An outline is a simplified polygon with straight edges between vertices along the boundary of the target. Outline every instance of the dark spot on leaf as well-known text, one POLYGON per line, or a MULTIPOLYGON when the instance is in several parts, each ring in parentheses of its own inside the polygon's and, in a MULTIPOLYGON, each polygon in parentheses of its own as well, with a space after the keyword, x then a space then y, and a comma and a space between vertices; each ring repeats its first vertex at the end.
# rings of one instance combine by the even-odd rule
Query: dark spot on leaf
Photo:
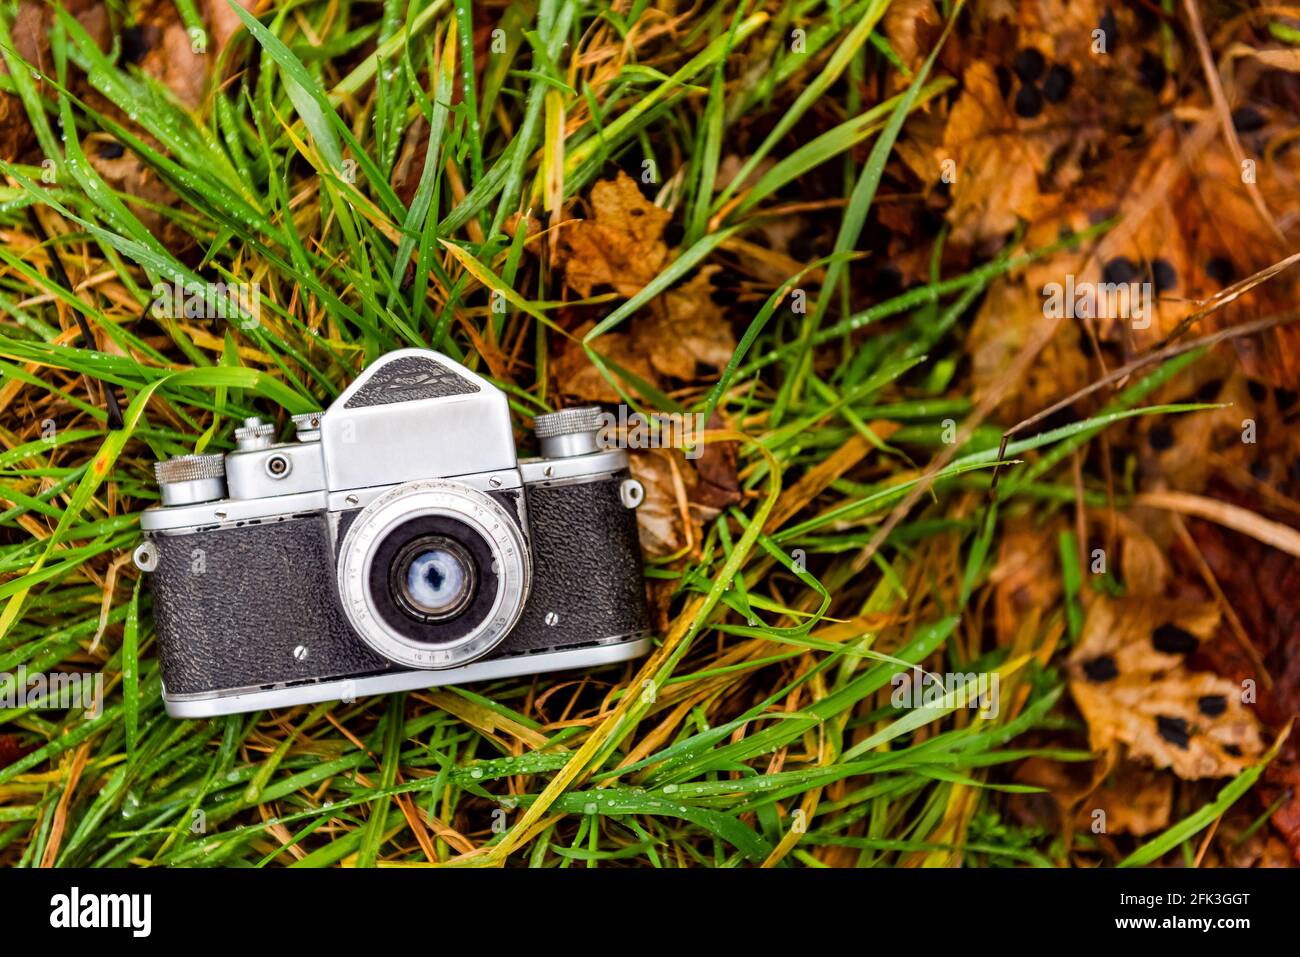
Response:
POLYGON ((1109 283, 1126 284, 1134 281, 1138 275, 1138 269, 1130 259, 1121 256, 1112 259, 1106 263, 1103 269, 1103 281, 1109 283))
POLYGON ((1173 289, 1177 283, 1177 275, 1173 265, 1163 258, 1157 258, 1152 263, 1152 275, 1156 293, 1159 294, 1167 290, 1173 289))
POLYGON ((1059 64, 1054 64, 1048 71, 1043 84, 1043 95, 1048 102, 1059 103, 1067 98, 1071 90, 1074 78, 1073 72, 1066 66, 1059 64))
POLYGON ((1015 113, 1024 118, 1033 118, 1040 114, 1043 108, 1043 96, 1035 84, 1024 84, 1016 94, 1014 105, 1015 113))
POLYGON ((1209 717, 1216 717, 1225 713, 1227 709, 1227 704, 1226 697, 1222 695, 1206 695, 1198 698, 1198 710, 1203 714, 1209 717))
POLYGON ((1187 722, 1181 717, 1158 715, 1156 719, 1158 732, 1162 738, 1181 749, 1186 750, 1189 744, 1190 732, 1187 722))
POLYGON ((819 254, 819 246, 822 236, 813 229, 808 229, 794 236, 790 243, 790 254, 799 261, 806 261, 817 258, 819 254))
POLYGON ((925 235, 935 235, 943 228, 944 218, 941 211, 927 207, 920 212, 916 220, 918 227, 925 235))
POLYGON ((1094 682, 1104 682, 1109 681, 1117 677, 1119 673, 1114 658, 1108 655, 1101 655, 1084 662, 1082 668, 1088 680, 1094 682))
POLYGON ((1113 52, 1118 42, 1118 35, 1116 19, 1111 8, 1107 7, 1099 21, 1098 28, 1105 34, 1106 52, 1109 53, 1113 52))
POLYGON ((1167 79, 1167 71, 1162 59, 1148 51, 1143 51, 1139 68, 1139 76, 1142 84, 1158 94, 1163 88, 1167 79))
POLYGON ((736 290, 732 288, 715 288, 710 290, 709 296, 711 301, 716 305, 721 307, 734 306, 738 301, 738 296, 736 290))
POLYGON ((1030 83, 1038 79, 1042 74, 1046 63, 1044 55, 1037 49, 1032 47, 1026 47, 1017 52, 1011 67, 1023 83, 1030 83))
POLYGON ((903 289, 902 275, 899 269, 891 265, 881 268, 875 275, 872 282, 872 290, 879 299, 886 299, 898 295, 903 289))
POLYGON ((1172 447, 1174 443, 1174 437, 1171 429, 1167 424, 1161 423, 1152 427, 1147 436, 1149 446, 1156 452, 1162 452, 1172 447))
POLYGON ((1039 422, 1041 431, 1048 432, 1071 425, 1080 420, 1080 414, 1071 404, 1055 411, 1039 422))
POLYGON ((1239 108, 1233 112, 1232 117, 1234 128, 1240 133, 1249 133, 1261 129, 1266 123, 1264 116, 1256 109, 1248 105, 1239 108))
POLYGON ((1078 334, 1078 347, 1082 354, 1089 358, 1094 357, 1096 353, 1093 341, 1086 328, 1080 328, 1078 334))
POLYGON ((894 232, 888 226, 881 224, 873 224, 867 232, 867 249, 887 254, 894 232))
POLYGON ((1169 654, 1189 654, 1197 649, 1198 641, 1196 637, 1174 623, 1170 622, 1162 625, 1154 631, 1152 642, 1154 646, 1158 651, 1169 654))
POLYGON ((1004 100, 1010 93, 1013 82, 1011 72, 1004 66, 1000 64, 996 66, 995 71, 1000 94, 1004 100))
POLYGON ((1217 379, 1212 379, 1199 387, 1193 397, 1195 402, 1213 402, 1217 397, 1222 387, 1222 381, 1217 379))
POLYGON ((121 42, 122 60, 124 64, 138 63, 148 50, 142 30, 136 26, 132 26, 125 29, 121 36, 121 42))
POLYGON ((1206 272, 1207 276, 1222 286, 1230 285, 1235 279, 1235 270, 1230 260, 1224 257, 1213 257, 1206 263, 1206 272))

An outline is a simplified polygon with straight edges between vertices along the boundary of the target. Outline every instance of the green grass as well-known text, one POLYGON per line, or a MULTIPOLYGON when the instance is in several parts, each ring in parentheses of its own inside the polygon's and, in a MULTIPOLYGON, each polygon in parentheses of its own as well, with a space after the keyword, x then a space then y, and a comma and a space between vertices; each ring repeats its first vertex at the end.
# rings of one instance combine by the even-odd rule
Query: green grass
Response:
MULTIPOLYGON (((979 428, 864 567, 858 564, 881 521, 919 481, 914 466, 943 451, 943 420, 965 418, 972 404, 941 370, 959 364, 962 323, 990 281, 1051 250, 1011 245, 987 263, 854 310, 856 252, 900 128, 953 82, 918 69, 904 93, 873 103, 835 92, 842 76, 866 76, 897 59, 875 26, 887 2, 707 5, 665 36, 642 1, 617 11, 606 4, 327 3, 305 0, 252 19, 224 55, 226 81, 193 113, 62 14, 50 34, 53 68, 36 77, 0 31, 9 77, 58 179, 46 184, 39 164, 3 163, 0 221, 15 239, 0 250, 0 602, 0 671, 99 670, 109 690, 103 714, 0 710, 0 728, 26 755, 0 770, 0 861, 18 865, 528 864, 536 866, 1067 864, 1059 835, 1025 832, 1002 819, 1011 765, 1033 755, 1084 761, 1087 752, 1045 743, 1055 731, 1074 732, 1057 671, 993 646, 982 611, 1002 521, 1066 509, 1074 494, 1063 460, 1116 421, 1200 407, 1148 404, 1154 390, 1189 359, 1174 360, 1127 387, 1099 416, 1011 442, 994 502, 988 501, 999 431, 979 428), (445 351, 508 390, 521 445, 529 417, 558 403, 546 359, 562 330, 560 281, 505 228, 524 209, 546 225, 548 184, 562 175, 563 199, 585 197, 595 181, 652 159, 684 239, 668 266, 636 297, 616 304, 581 343, 612 383, 633 392, 601 348, 650 298, 710 263, 734 270, 733 238, 754 239, 817 169, 843 172, 844 190, 829 213, 837 239, 804 315, 789 308, 807 268, 735 305, 741 347, 717 378, 634 402, 717 413, 737 435, 742 501, 710 521, 692 552, 648 565, 651 580, 673 590, 671 622, 651 660, 584 676, 555 675, 204 721, 172 721, 163 714, 149 594, 123 559, 139 541, 137 511, 158 501, 148 467, 157 456, 231 448, 234 425, 253 413, 276 419, 329 402, 375 356, 411 344, 445 351), (919 661, 932 671, 999 670, 1006 701, 997 719, 977 720, 950 701, 904 713, 889 707, 890 677, 919 661), (153 284, 202 280, 259 282, 263 317, 256 328, 145 317, 153 284), (110 188, 85 154, 112 136, 180 198, 154 209, 110 188), (409 207, 389 183, 407 131, 419 120, 434 130, 409 207), (717 190, 721 158, 742 140, 757 181, 746 194, 717 190), (501 24, 507 44, 476 77, 461 65, 485 24, 501 24), (862 453, 803 498, 797 482, 861 439, 862 453), (99 385, 123 399, 125 428, 109 433, 99 385), (57 284, 51 263, 56 252, 76 282, 99 277, 77 294, 57 284), (190 242, 165 244, 141 220, 153 214, 190 242), (25 218, 35 206, 55 238, 39 244, 25 218), (490 290, 507 291, 508 313, 490 311, 490 290), (77 314, 94 330, 94 350, 77 338, 77 314), (793 24, 807 31, 805 52, 790 52, 793 24), (792 147, 791 130, 816 129, 792 147)), ((1154 859, 1211 821, 1187 823, 1140 861, 1154 859)), ((1046 609, 1044 635, 1071 611, 1046 609)), ((1060 244, 1094 241, 1108 223, 1060 244)))

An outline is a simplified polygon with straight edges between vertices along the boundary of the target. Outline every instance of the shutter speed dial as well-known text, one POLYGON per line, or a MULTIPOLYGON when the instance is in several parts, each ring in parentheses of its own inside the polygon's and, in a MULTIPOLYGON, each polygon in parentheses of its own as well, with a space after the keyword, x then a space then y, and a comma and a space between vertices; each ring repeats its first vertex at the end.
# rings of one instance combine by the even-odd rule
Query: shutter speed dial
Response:
POLYGON ((593 453, 600 450, 600 434, 605 424, 603 411, 597 406, 567 408, 556 412, 537 415, 534 420, 534 431, 539 441, 541 454, 548 458, 559 458, 593 453))
POLYGON ((160 489, 163 504, 167 506, 193 504, 223 499, 226 495, 225 466, 224 456, 220 454, 191 454, 166 459, 155 464, 155 477, 160 489))

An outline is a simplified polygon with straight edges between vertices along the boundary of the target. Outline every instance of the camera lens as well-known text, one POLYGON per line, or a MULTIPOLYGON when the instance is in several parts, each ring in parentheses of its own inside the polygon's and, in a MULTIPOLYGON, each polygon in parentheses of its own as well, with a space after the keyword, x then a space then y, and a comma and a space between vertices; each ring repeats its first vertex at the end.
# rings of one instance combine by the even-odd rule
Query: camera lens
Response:
POLYGON ((463 612, 474 596, 476 581, 474 562, 468 552, 460 543, 444 536, 426 536, 407 543, 392 566, 391 584, 393 593, 406 613, 422 621, 446 621, 463 612))
POLYGON ((470 663, 498 647, 519 620, 531 583, 531 557, 523 523, 507 498, 502 501, 463 484, 439 479, 412 481, 386 491, 363 508, 349 524, 339 551, 337 577, 339 598, 352 629, 367 646, 397 666, 425 669, 449 669, 470 663))

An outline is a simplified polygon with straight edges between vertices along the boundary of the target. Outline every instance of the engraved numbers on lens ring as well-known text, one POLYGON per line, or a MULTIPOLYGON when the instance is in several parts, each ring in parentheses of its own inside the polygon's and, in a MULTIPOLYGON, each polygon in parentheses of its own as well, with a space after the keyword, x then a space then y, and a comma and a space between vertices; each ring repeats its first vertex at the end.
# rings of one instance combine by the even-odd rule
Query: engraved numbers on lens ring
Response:
POLYGON ((340 553, 338 579, 346 615, 359 636, 379 654, 402 666, 432 669, 459 666, 472 661, 494 648, 521 616, 530 576, 530 557, 522 531, 507 516, 500 505, 477 490, 445 480, 423 480, 404 484, 386 492, 368 505, 347 532, 340 553), (427 515, 444 515, 465 523, 481 535, 491 551, 499 582, 495 604, 476 631, 454 643, 450 649, 435 649, 407 638, 390 627, 371 607, 369 585, 370 567, 377 545, 394 529, 411 519, 427 515))

